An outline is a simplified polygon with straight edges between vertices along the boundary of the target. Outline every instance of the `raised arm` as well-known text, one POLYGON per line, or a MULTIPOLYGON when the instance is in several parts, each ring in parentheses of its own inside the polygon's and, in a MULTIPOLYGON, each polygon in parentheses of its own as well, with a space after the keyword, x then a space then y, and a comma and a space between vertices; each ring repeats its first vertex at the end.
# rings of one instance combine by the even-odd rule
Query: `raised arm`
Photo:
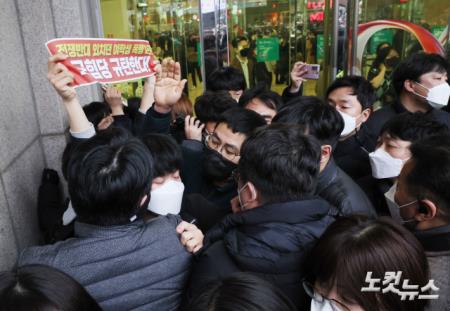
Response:
POLYGON ((69 116, 70 131, 76 133, 87 131, 93 126, 87 118, 79 102, 75 88, 72 85, 74 78, 73 74, 61 62, 67 58, 67 55, 61 54, 57 54, 49 58, 48 63, 48 72, 47 77, 48 79, 63 101, 64 106, 69 116))
POLYGON ((295 93, 299 92, 302 83, 307 80, 303 77, 307 72, 306 64, 302 62, 296 62, 293 67, 290 74, 291 76, 291 84, 289 90, 290 93, 295 93))
POLYGON ((155 110, 160 113, 167 113, 171 111, 173 107, 176 103, 181 97, 184 87, 187 81, 186 79, 181 80, 181 68, 179 62, 175 62, 170 59, 164 59, 161 68, 161 73, 156 75, 156 81, 154 93, 155 105, 155 110))

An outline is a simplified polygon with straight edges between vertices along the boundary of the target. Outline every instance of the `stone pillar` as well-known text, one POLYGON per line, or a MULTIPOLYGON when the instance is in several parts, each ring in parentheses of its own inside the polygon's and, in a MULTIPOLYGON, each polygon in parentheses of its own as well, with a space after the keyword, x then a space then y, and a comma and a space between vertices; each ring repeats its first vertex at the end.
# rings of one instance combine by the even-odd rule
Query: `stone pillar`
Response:
MULTIPOLYGON (((0 80, 1 99, 0 106, 0 270, 11 268, 15 263, 17 255, 23 248, 40 243, 40 235, 37 220, 37 196, 42 170, 46 167, 53 168, 60 172, 62 152, 66 143, 67 118, 60 99, 52 88, 46 77, 48 53, 44 44, 51 39, 61 37, 95 37, 99 34, 97 17, 91 11, 92 3, 98 7, 97 1, 81 0, 2 0, 2 9, 0 13, 0 41, 2 48, 2 55, 0 59, 0 71, 3 76, 0 80)), ((99 89, 93 86, 79 89, 80 101, 84 104, 99 99, 99 89)))

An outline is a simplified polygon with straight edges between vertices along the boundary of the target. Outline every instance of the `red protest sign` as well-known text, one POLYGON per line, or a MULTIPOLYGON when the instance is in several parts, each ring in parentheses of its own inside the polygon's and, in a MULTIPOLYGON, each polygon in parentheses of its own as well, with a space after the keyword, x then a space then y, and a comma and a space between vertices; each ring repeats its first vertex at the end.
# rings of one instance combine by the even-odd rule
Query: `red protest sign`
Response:
POLYGON ((62 62, 74 75, 74 86, 88 85, 95 83, 114 83, 147 77, 153 74, 155 64, 151 48, 148 41, 142 40, 112 39, 84 38, 62 38, 48 41, 46 45, 51 55, 62 53, 68 55, 68 58, 62 62))

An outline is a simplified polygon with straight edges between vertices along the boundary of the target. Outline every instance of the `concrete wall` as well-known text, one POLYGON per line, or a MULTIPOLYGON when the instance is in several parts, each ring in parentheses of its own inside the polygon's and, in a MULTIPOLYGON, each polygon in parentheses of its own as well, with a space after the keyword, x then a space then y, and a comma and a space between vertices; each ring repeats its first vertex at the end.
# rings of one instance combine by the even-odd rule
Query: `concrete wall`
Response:
MULTIPOLYGON (((2 52, 0 59, 0 71, 2 75, 0 82, 1 99, 0 108, 0 270, 11 268, 14 264, 18 253, 25 247, 40 243, 40 237, 36 215, 38 189, 43 168, 48 167, 60 170, 61 155, 66 143, 65 132, 67 128, 67 117, 60 100, 46 78, 47 62, 48 55, 44 43, 52 38, 61 37, 94 37, 99 35, 99 24, 96 16, 98 5, 96 0, 0 0, 0 44, 2 52)), ((80 102, 87 103, 98 98, 98 90, 95 86, 79 89, 80 102)))

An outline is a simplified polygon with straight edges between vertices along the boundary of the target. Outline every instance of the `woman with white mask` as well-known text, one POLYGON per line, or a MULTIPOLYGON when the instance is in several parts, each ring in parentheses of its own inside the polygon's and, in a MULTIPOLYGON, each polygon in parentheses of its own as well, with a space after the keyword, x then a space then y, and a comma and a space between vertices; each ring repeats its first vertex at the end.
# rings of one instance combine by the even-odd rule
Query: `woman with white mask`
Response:
POLYGON ((411 156, 409 148, 412 143, 434 135, 443 134, 448 132, 446 126, 435 121, 427 115, 419 112, 415 113, 403 113, 394 117, 385 124, 378 140, 377 149, 369 155, 372 172, 372 176, 360 180, 359 183, 370 199, 380 215, 393 215, 388 208, 391 205, 385 199, 385 194, 389 196, 394 191, 396 181, 402 169, 404 164, 411 156))
MULTIPOLYGON (((417 285, 419 293, 421 288, 429 282, 429 274, 427 260, 423 249, 419 242, 410 231, 388 218, 384 217, 374 220, 367 220, 361 217, 354 216, 349 218, 341 218, 329 226, 310 252, 303 268, 307 272, 303 282, 304 292, 311 298, 310 311, 376 311, 382 310, 411 311, 423 311, 428 301, 421 299, 401 299, 402 284, 417 285), (393 290, 386 290, 390 283, 383 283, 389 273, 396 273, 401 271, 398 281, 400 285, 393 290)), ((392 278, 391 286, 397 280, 392 278)))

